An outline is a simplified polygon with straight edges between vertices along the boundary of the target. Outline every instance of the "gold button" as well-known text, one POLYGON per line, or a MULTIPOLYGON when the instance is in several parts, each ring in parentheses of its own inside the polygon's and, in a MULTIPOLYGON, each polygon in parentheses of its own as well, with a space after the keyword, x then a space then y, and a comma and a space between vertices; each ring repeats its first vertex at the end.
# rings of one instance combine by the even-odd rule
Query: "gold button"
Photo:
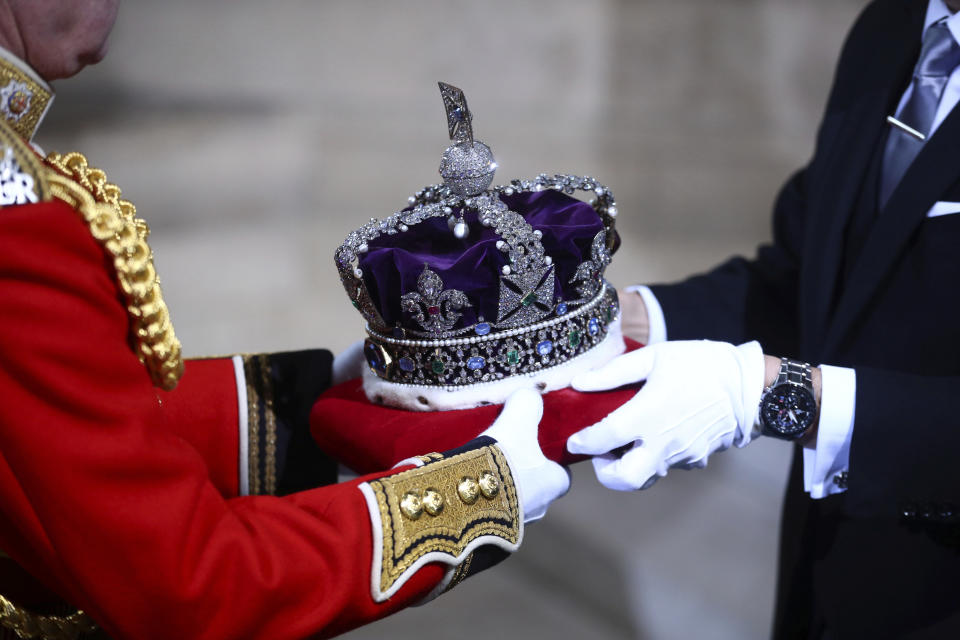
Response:
POLYGON ((474 503, 477 499, 480 493, 480 487, 476 479, 465 475, 461 480, 457 487, 458 494, 460 498, 464 503, 469 505, 474 503))
POLYGON ((422 515, 423 509, 423 504, 419 492, 411 491, 404 495, 400 502, 400 508, 403 514, 408 518, 412 520, 416 520, 422 515))
POLYGON ((438 490, 431 488, 427 488, 424 493, 422 500, 423 507, 430 516, 436 516, 444 509, 444 499, 438 490))
POLYGON ((500 488, 500 483, 498 478, 492 471, 483 471, 479 477, 479 485, 481 493, 488 499, 492 499, 498 495, 500 488))

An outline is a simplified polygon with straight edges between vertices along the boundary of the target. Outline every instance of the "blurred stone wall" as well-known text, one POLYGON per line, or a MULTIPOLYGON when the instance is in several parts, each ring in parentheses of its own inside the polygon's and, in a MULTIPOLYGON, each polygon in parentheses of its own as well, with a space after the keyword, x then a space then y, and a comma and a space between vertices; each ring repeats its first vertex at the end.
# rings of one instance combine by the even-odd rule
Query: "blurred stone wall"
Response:
MULTIPOLYGON (((154 230, 151 241, 178 333, 189 355, 325 346, 337 351, 362 336, 362 324, 340 289, 331 254, 348 231, 371 217, 389 215, 418 187, 437 180, 437 164, 447 139, 437 80, 463 87, 474 115, 475 134, 493 148, 500 166, 498 180, 556 171, 596 175, 617 193, 623 247, 609 273, 618 285, 680 278, 768 239, 771 200, 786 177, 807 159, 843 36, 864 2, 860 0, 487 0, 335 0, 323 1, 129 0, 123 5, 107 61, 58 86, 58 98, 38 142, 48 150, 81 150, 119 184, 154 230)), ((574 488, 528 536, 528 543, 514 560, 433 603, 352 634, 354 638, 486 637, 579 638, 748 638, 765 636, 770 624, 778 511, 789 452, 780 442, 758 442, 748 449, 716 456, 706 471, 673 473, 649 492, 616 495, 597 486, 587 464, 576 468, 574 488)))

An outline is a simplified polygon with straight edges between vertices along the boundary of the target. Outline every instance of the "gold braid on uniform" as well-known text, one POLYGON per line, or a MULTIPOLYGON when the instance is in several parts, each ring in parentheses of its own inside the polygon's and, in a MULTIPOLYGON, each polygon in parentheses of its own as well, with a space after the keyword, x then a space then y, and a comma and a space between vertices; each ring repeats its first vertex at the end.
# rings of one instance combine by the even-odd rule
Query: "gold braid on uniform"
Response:
POLYGON ((154 268, 152 251, 147 243, 149 229, 145 221, 137 217, 134 204, 120 198, 120 188, 108 182, 102 170, 90 167, 82 154, 74 152, 63 155, 53 152, 46 157, 46 163, 61 173, 50 171, 47 176, 52 195, 78 210, 87 223, 93 236, 112 257, 118 280, 125 297, 140 360, 145 364, 156 387, 169 391, 175 387, 183 371, 183 361, 180 342, 176 338, 167 307, 163 299, 159 279, 154 268))
POLYGON ((376 547, 373 566, 372 584, 374 601, 381 602, 391 596, 425 561, 438 561, 461 569, 454 573, 451 586, 468 575, 473 551, 481 545, 492 545, 510 553, 519 546, 523 530, 516 486, 505 456, 497 445, 488 445, 446 457, 433 455, 431 461, 418 468, 383 477, 361 485, 370 511, 376 547))
POLYGON ((34 614, 14 604, 0 594, 0 625, 14 632, 19 638, 26 639, 61 640, 73 640, 85 633, 91 633, 97 629, 96 623, 86 614, 81 610, 65 616, 43 615, 34 614))

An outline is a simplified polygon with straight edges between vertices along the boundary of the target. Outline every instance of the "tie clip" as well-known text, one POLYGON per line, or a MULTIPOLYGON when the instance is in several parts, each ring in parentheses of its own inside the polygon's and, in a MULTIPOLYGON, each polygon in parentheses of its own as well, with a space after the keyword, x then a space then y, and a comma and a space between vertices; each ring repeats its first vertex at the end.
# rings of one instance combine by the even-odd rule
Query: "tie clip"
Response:
POLYGON ((887 122, 903 131, 909 135, 921 141, 925 141, 926 137, 925 135, 891 116, 886 117, 887 122))

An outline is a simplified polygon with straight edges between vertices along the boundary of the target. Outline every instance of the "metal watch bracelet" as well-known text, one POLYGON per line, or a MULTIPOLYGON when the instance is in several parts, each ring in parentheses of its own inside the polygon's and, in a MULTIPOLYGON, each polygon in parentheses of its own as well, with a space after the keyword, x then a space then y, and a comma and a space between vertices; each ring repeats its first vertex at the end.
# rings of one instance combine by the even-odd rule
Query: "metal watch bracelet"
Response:
POLYGON ((812 369, 810 364, 783 357, 781 360, 780 368, 776 379, 767 389, 771 389, 781 384, 788 382, 800 385, 813 392, 812 369))

